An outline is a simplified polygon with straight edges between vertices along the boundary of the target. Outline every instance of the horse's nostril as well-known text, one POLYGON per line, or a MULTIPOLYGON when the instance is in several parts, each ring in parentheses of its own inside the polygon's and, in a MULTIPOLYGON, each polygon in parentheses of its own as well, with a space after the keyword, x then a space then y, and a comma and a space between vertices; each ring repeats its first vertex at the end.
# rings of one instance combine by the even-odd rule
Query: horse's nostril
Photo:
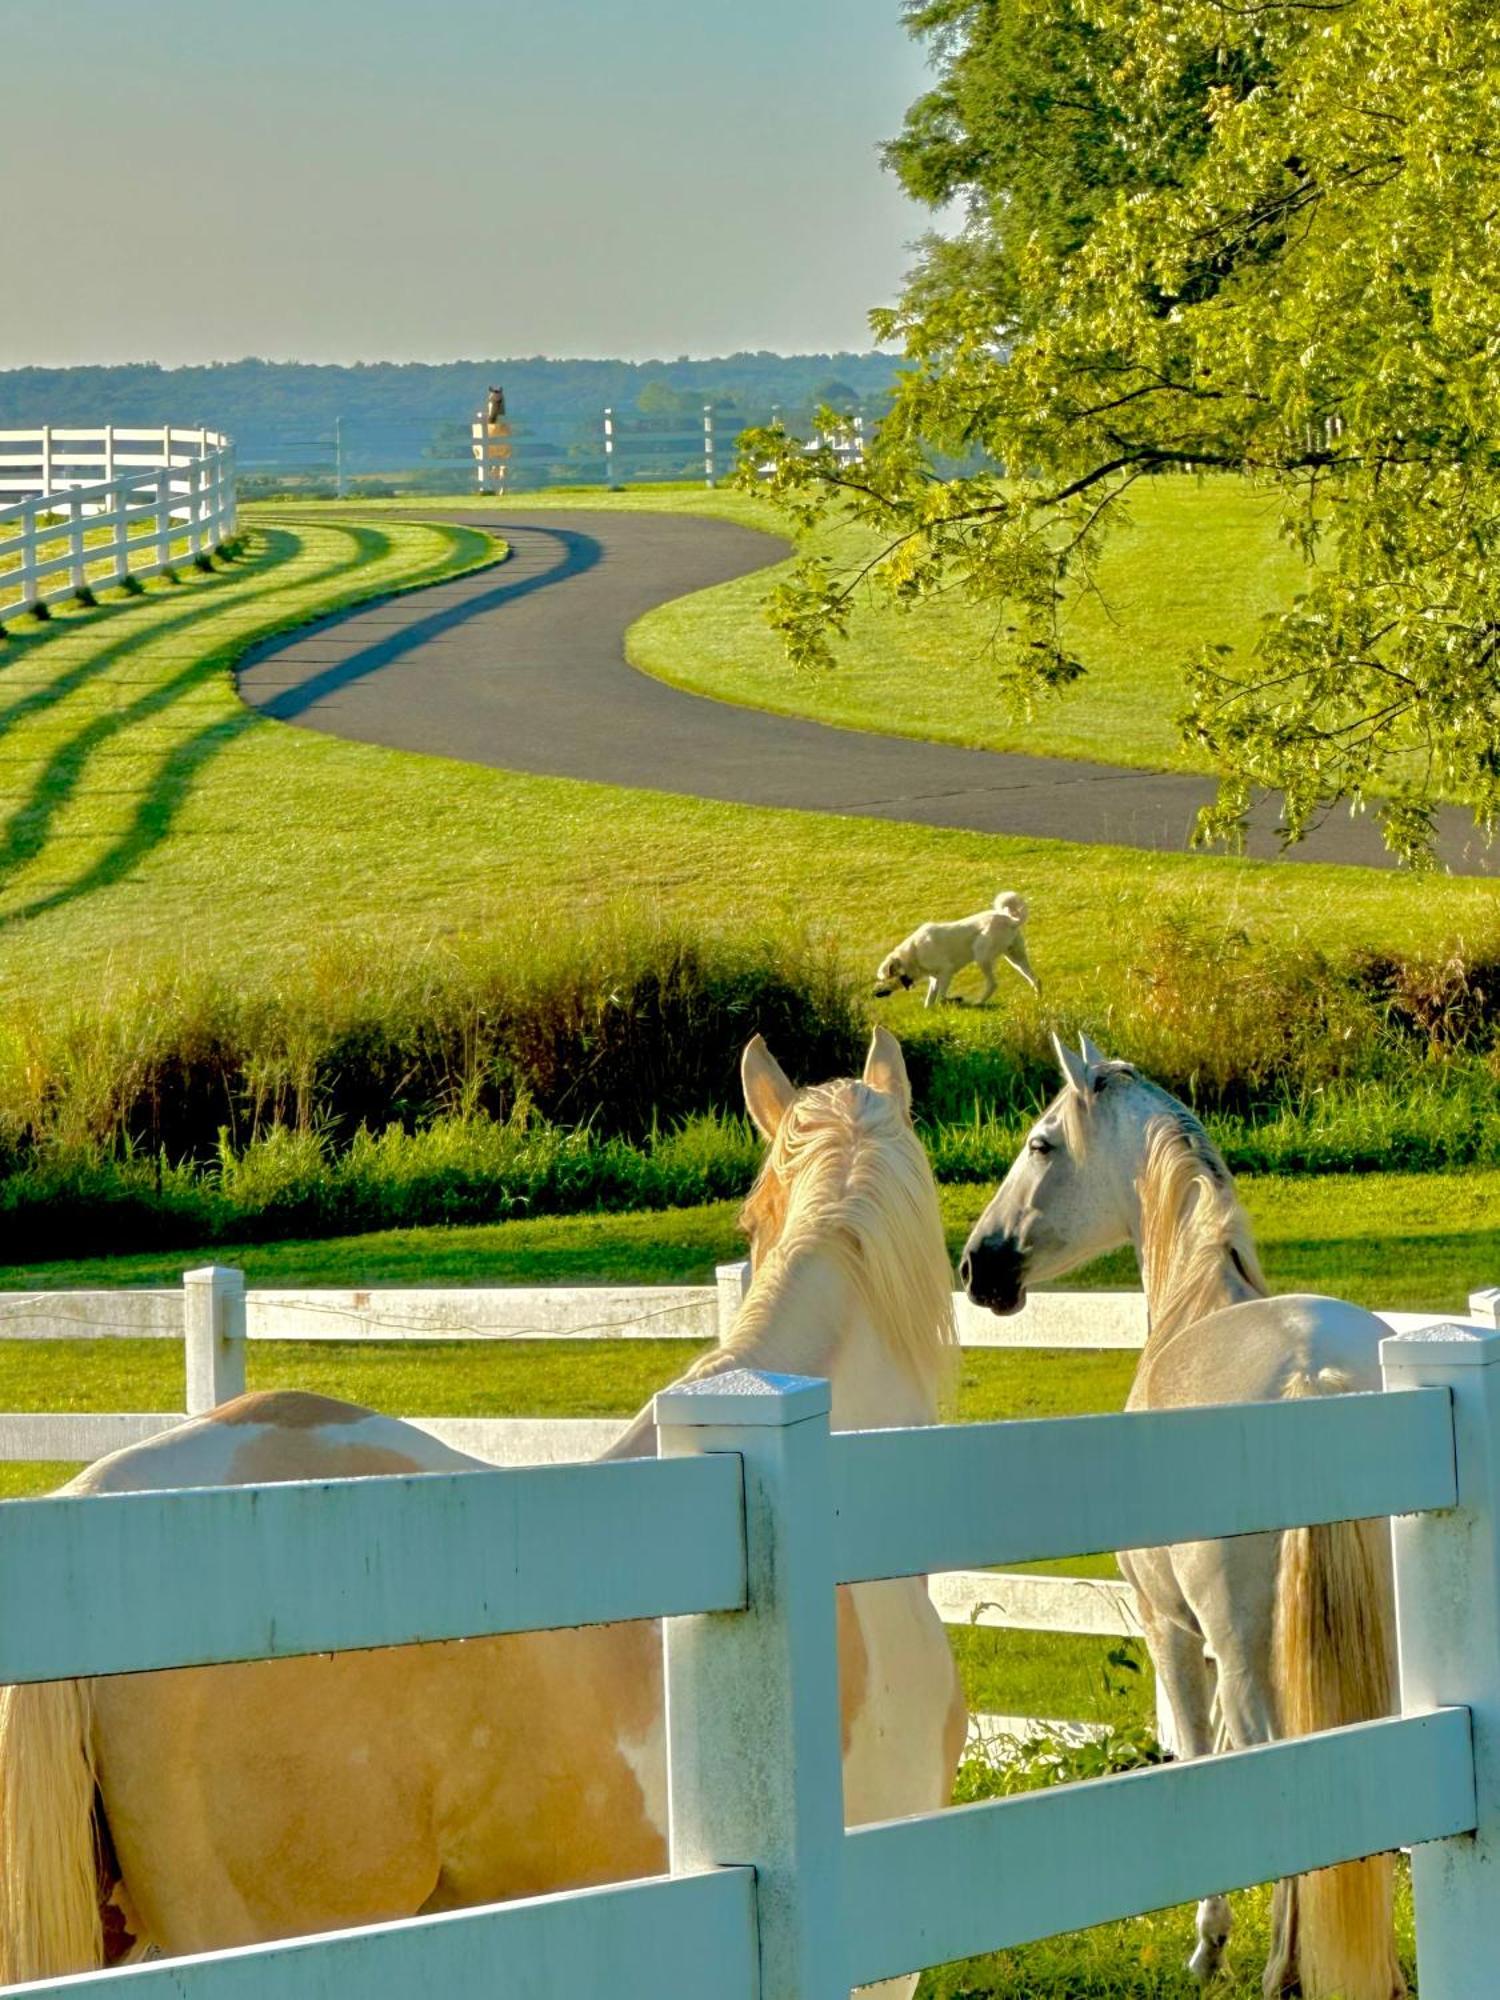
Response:
POLYGON ((967 1290, 971 1282, 972 1268, 970 1253, 966 1250, 961 1259, 959 1267, 959 1276, 963 1287, 967 1290))

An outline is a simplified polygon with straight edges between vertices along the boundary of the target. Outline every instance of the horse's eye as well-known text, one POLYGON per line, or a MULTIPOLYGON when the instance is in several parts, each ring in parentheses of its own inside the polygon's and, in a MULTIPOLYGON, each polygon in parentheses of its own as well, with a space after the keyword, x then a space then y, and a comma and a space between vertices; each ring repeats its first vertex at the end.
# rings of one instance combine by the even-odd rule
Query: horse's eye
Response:
POLYGON ((1034 1154, 1043 1155, 1049 1154, 1053 1149, 1051 1142, 1044 1136, 1040 1134, 1033 1134, 1028 1141, 1028 1150, 1034 1154))

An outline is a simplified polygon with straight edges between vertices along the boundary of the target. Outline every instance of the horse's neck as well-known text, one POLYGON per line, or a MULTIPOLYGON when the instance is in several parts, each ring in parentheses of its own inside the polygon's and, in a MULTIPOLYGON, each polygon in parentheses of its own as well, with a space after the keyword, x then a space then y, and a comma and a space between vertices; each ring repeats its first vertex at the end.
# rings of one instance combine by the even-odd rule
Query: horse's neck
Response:
POLYGON ((1232 1242, 1221 1239, 1206 1245, 1194 1240, 1202 1230, 1214 1231, 1221 1198, 1196 1185, 1176 1216, 1152 1213, 1147 1195, 1138 1205, 1133 1238, 1146 1296, 1148 1332, 1143 1362, 1186 1327, 1224 1307, 1264 1295, 1238 1260, 1232 1242), (1204 1213, 1205 1201, 1213 1212, 1204 1213))
MULTIPOLYGON (((882 1337, 843 1261, 811 1246, 775 1260, 756 1279, 726 1342, 695 1364, 689 1378, 698 1380, 742 1368, 773 1373, 822 1377, 830 1381, 833 1430, 910 1426, 936 1421, 936 1395, 923 1388, 882 1337)), ((649 1404, 605 1456, 615 1458, 654 1455, 658 1446, 649 1404)))
POLYGON ((830 1381, 834 1430, 892 1427, 933 1422, 936 1403, 882 1336, 845 1261, 811 1245, 780 1260, 758 1276, 728 1340, 703 1373, 734 1367, 825 1377, 830 1381))

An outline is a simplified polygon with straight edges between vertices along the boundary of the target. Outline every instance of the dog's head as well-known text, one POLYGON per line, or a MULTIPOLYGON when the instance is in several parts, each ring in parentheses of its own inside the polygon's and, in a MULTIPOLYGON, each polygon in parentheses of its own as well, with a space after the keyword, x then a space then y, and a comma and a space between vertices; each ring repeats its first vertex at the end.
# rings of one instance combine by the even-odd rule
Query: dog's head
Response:
POLYGON ((909 990, 914 982, 903 949, 899 948, 887 955, 877 969, 874 991, 875 997, 888 997, 898 985, 909 990))

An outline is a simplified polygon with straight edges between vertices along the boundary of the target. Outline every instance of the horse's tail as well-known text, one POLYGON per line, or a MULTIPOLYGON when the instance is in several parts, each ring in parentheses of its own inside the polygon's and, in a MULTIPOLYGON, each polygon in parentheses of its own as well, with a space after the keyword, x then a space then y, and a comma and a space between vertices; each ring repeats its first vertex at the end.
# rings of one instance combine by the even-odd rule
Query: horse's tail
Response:
MULTIPOLYGON (((1282 1535, 1276 1595, 1273 1669, 1283 1736, 1296 1736, 1370 1720, 1391 1713, 1395 1684, 1388 1528, 1384 1521, 1366 1520, 1292 1529, 1282 1535)), ((1393 1911, 1394 1858, 1387 1854, 1309 1873, 1295 1885, 1295 1949, 1304 1995, 1316 2000, 1399 2000, 1407 1991, 1396 1954, 1393 1911)), ((1287 1399, 1347 1391, 1348 1379, 1326 1369, 1317 1376, 1299 1375, 1283 1391, 1287 1399)))
POLYGON ((70 1680, 0 1688, 0 1984, 7 1985, 98 1969, 104 1956, 94 1819, 96 1778, 91 1743, 91 1702, 88 1682, 70 1680))
POLYGON ((1029 907, 1025 898, 1017 892, 1001 892, 994 898, 993 907, 996 912, 1008 917, 1020 926, 1028 920, 1029 907))

